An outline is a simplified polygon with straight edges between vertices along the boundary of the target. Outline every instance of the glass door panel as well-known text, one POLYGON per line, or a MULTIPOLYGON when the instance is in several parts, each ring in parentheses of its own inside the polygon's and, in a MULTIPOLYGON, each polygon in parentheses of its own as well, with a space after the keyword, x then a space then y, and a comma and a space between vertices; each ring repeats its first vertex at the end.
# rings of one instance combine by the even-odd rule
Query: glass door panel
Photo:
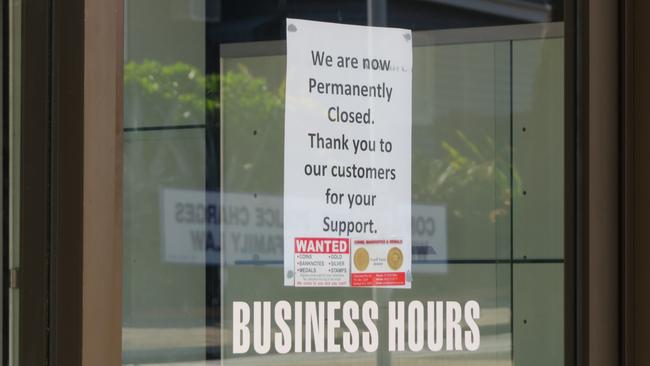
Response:
MULTIPOLYGON (((563 220, 564 204, 563 189, 563 39, 561 2, 544 5, 535 1, 513 1, 511 7, 456 5, 433 1, 295 2, 272 4, 264 2, 126 0, 125 47, 124 192, 124 277, 123 364, 320 364, 561 365, 563 358, 563 220), (283 286, 283 154, 286 60, 285 17, 353 24, 398 27, 413 29, 412 237, 412 289, 298 288, 283 286), (272 307, 284 300, 293 307, 320 306, 319 302, 354 302, 360 308, 369 301, 376 304, 377 350, 333 353, 296 352, 278 353, 273 346, 262 355, 252 348, 244 354, 233 353, 233 317, 239 310, 233 305, 246 303, 254 319, 255 302, 270 302, 272 307), (480 306, 480 347, 472 351, 461 341, 459 349, 409 350, 407 328, 405 352, 389 352, 389 307, 393 304, 427 303, 433 300, 451 308, 475 300, 480 306)), ((341 329, 333 335, 339 345, 344 336, 341 329)), ((367 325, 359 321, 359 332, 369 331, 367 325)))

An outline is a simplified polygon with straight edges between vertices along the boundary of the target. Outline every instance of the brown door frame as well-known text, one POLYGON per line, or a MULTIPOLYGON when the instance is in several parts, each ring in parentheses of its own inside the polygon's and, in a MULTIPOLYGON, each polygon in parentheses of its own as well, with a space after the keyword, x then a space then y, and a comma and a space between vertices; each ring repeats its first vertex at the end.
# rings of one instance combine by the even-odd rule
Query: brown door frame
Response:
MULTIPOLYGON (((18 280, 13 287, 18 287, 19 295, 19 363, 27 365, 37 365, 46 363, 49 351, 49 334, 47 330, 49 323, 49 296, 50 216, 49 212, 50 196, 49 188, 50 174, 50 89, 51 85, 48 55, 50 51, 49 37, 50 29, 49 3, 45 0, 23 2, 21 11, 20 100, 20 173, 19 231, 20 243, 20 268, 16 270, 18 280)), ((4 214, 12 214, 8 211, 4 214)))
POLYGON ((51 239, 51 265, 50 346, 49 363, 56 365, 79 365, 81 360, 79 346, 83 340, 81 329, 83 308, 81 302, 83 280, 81 275, 83 267, 83 202, 83 124, 84 92, 83 85, 84 75, 83 71, 83 0, 69 0, 52 2, 52 72, 53 86, 52 131, 51 212, 53 229, 51 239))
MULTIPOLYGON (((21 234, 23 253, 21 288, 21 364, 90 365, 117 365, 121 363, 122 254, 121 242, 122 126, 123 0, 31 0, 25 2, 24 50, 23 63, 23 161, 31 167, 22 171, 21 234)), ((619 347, 620 330, 619 207, 619 9, 617 0, 575 0, 573 11, 567 12, 568 24, 575 21, 575 39, 567 42, 567 54, 575 64, 567 64, 567 75, 575 78, 573 87, 568 88, 567 121, 577 121, 574 137, 577 156, 569 176, 575 175, 575 186, 566 188, 575 200, 575 231, 568 230, 567 240, 577 244, 567 254, 567 262, 575 260, 576 266, 567 273, 567 365, 616 365, 630 342, 619 347)), ((650 185, 650 181, 639 159, 625 160, 625 187, 633 187, 634 196, 624 196, 626 218, 633 214, 634 221, 626 220, 622 224, 637 223, 631 231, 626 230, 625 275, 626 313, 641 319, 648 300, 637 291, 650 266, 634 266, 636 273, 628 270, 643 253, 642 239, 648 239, 647 224, 643 225, 639 218, 647 216, 647 205, 632 204, 649 196, 640 184, 650 185)), ((625 73, 625 91, 634 93, 635 98, 625 98, 627 117, 641 122, 646 102, 627 103, 647 95, 644 70, 634 69, 634 79, 625 73)), ((638 142, 624 156, 635 157, 649 152, 638 136, 648 128, 637 124, 625 130, 625 142, 638 142)), ((625 318, 625 334, 640 342, 648 331, 625 318)), ((624 65, 646 63, 646 53, 631 52, 624 65)), ((635 19, 633 34, 641 34, 649 22, 635 19)), ((637 347, 637 360, 648 360, 647 347, 637 347)), ((649 5, 637 0, 634 6, 640 9, 649 5)), ((647 49, 639 39, 634 49, 647 49)))
POLYGON ((576 365, 618 365, 620 360, 619 340, 620 336, 619 249, 619 112, 619 4, 617 0, 579 0, 577 4, 576 83, 577 155, 577 205, 576 298, 577 304, 576 321, 576 365))
POLYGON ((621 138, 622 154, 621 184, 622 218, 621 240, 623 249, 622 265, 624 269, 622 273, 623 315, 622 323, 623 329, 622 343, 623 355, 621 364, 627 366, 638 366, 650 364, 650 348, 646 345, 650 335, 650 293, 647 288, 650 282, 650 206, 650 108, 650 46, 647 41, 650 30, 650 2, 639 0, 626 0, 622 2, 621 18, 623 23, 621 29, 621 62, 622 66, 621 79, 622 104, 621 108, 622 132, 621 138))
POLYGON ((122 256, 121 247, 122 122, 123 0, 30 0, 22 2, 21 108, 20 239, 21 260, 18 285, 20 294, 19 345, 18 357, 21 365, 121 365, 122 256))
POLYGON ((123 63, 124 23, 123 0, 85 0, 84 57, 84 164, 83 168, 84 196, 83 274, 84 284, 83 290, 82 365, 121 365, 122 327, 122 198, 123 63))

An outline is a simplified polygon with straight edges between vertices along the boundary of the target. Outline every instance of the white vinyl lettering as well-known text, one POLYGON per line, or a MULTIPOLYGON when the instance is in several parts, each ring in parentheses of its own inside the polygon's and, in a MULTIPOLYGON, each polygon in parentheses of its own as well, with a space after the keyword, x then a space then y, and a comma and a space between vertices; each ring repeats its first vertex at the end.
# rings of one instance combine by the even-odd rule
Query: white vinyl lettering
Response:
POLYGON ((291 335, 291 331, 285 320, 290 320, 292 311, 290 303, 286 301, 281 301, 276 304, 274 311, 275 315, 275 321, 280 331, 275 333, 275 351, 280 354, 288 353, 291 349, 292 340, 291 335))
POLYGON ((469 331, 465 331, 465 346, 467 350, 472 351, 477 351, 480 345, 480 332, 476 320, 480 318, 480 307, 478 301, 470 300, 465 305, 465 313, 464 315, 469 331))
POLYGON ((362 305, 355 301, 294 301, 279 300, 275 303, 270 301, 254 301, 250 302, 236 301, 232 302, 232 354, 243 354, 249 352, 268 354, 272 349, 278 354, 309 352, 347 353, 364 352, 377 352, 381 343, 383 351, 396 352, 406 351, 420 352, 426 349, 431 352, 448 351, 477 351, 480 347, 481 336, 479 323, 481 312, 479 301, 471 300, 462 303, 455 301, 389 301, 385 303, 386 311, 381 313, 383 327, 380 335, 378 322, 380 314, 378 303, 372 300, 365 301, 362 305))
POLYGON ((343 306, 342 313, 342 317, 344 325, 349 331, 343 332, 343 349, 347 352, 353 353, 357 351, 359 347, 359 336, 358 329, 354 320, 359 320, 359 309, 358 304, 354 301, 346 301, 343 306))
POLYGON ((336 319, 336 311, 340 309, 340 302, 328 302, 327 305, 327 352, 340 352, 340 345, 336 343, 336 331, 340 326, 340 321, 336 319))
POLYGON ((305 303, 305 352, 312 352, 312 337, 314 342, 316 352, 325 352, 325 325, 324 318, 325 306, 323 301, 318 301, 318 310, 316 306, 316 302, 310 301, 305 303))
POLYGON ((246 353, 250 346, 250 331, 247 324, 250 322, 250 308, 248 304, 244 302, 237 301, 233 303, 233 338, 232 342, 233 346, 233 353, 236 354, 246 353))
POLYGON ((298 300, 295 304, 295 308, 294 331, 294 336, 295 342, 294 340, 295 347, 294 352, 298 353, 302 352, 303 336, 302 338, 303 323, 303 319, 302 302, 298 300))
POLYGON ((443 334, 444 304, 442 301, 429 301, 427 304, 427 345, 430 350, 436 352, 441 350, 443 345, 443 334))
POLYGON ((421 301, 413 301, 409 303, 408 310, 408 344, 411 351, 417 352, 422 350, 424 346, 424 307, 421 301))
POLYGON ((378 349, 379 341, 379 336, 377 328, 374 320, 377 320, 379 315, 378 305, 373 301, 366 301, 362 307, 362 320, 368 331, 362 333, 362 345, 365 352, 374 352, 378 349))
POLYGON ((403 351, 405 343, 404 330, 404 301, 395 302, 390 300, 389 304, 388 319, 388 335, 389 351, 403 351))
POLYGON ((462 350, 462 341, 461 336, 462 332, 460 323, 462 314, 461 306, 458 302, 454 301, 448 301, 446 304, 446 350, 450 351, 453 350, 462 350))
POLYGON ((259 354, 264 354, 268 353, 271 347, 271 303, 268 301, 261 302, 256 300, 253 304, 253 344, 255 352, 259 354))

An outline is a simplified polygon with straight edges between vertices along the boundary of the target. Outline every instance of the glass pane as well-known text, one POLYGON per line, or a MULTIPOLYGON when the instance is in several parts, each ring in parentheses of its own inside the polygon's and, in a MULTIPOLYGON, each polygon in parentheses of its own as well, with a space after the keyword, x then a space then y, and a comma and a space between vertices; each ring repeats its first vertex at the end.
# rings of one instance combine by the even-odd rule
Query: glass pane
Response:
POLYGON ((124 133, 124 211, 123 354, 124 364, 139 364, 205 360, 207 342, 214 342, 214 338, 206 338, 206 265, 201 257, 191 260, 176 257, 167 248, 174 245, 173 236, 166 235, 171 227, 166 224, 167 212, 173 218, 175 207, 165 207, 165 192, 171 188, 205 192, 206 161, 205 138, 206 100, 205 39, 204 6, 197 2, 141 0, 125 2, 126 22, 124 85, 125 90, 124 133))
MULTIPOLYGON (((464 2, 434 1, 292 1, 286 2, 187 0, 125 0, 124 266, 123 365, 184 364, 320 364, 561 365, 563 361, 564 207, 563 4, 559 1, 464 2), (361 288, 300 288, 284 286, 283 253, 286 240, 283 236, 284 145, 286 58, 286 17, 349 24, 406 28, 413 31, 411 224, 413 284, 411 289, 361 288), (278 353, 274 345, 263 355, 251 348, 244 354, 232 353, 234 303, 246 303, 251 312, 250 337, 256 333, 254 314, 255 302, 270 302, 273 307, 283 300, 304 311, 308 303, 353 301, 360 309, 368 300, 377 304, 378 350, 371 352, 298 352, 278 353), (444 302, 446 308, 473 300, 480 304, 479 332, 481 337, 479 350, 431 350, 411 351, 408 346, 408 321, 404 324, 406 351, 389 352, 389 304, 412 303, 444 302)), ((347 328, 341 327, 332 337, 339 345, 347 328)), ((295 322, 289 322, 293 335, 304 342, 305 332, 295 336, 295 322)), ((368 331, 367 324, 358 321, 359 332, 368 331)), ((340 321, 341 310, 331 313, 340 321)), ((272 320, 272 332, 280 331, 272 320)))

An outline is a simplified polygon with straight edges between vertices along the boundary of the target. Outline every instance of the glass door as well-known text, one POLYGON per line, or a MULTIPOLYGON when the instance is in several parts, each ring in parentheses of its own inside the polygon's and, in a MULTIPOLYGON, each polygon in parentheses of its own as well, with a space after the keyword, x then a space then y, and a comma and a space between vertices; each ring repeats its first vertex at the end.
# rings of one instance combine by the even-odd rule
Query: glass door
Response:
POLYGON ((249 364, 506 365, 562 365, 564 358, 564 52, 563 3, 535 1, 489 2, 406 1, 306 2, 125 0, 124 130, 123 365, 249 364), (287 18, 412 30, 412 47, 411 230, 411 289, 299 287, 285 287, 284 254, 284 176, 286 88, 287 18), (361 343, 347 351, 319 350, 319 343, 342 345, 354 338, 355 329, 361 343), (250 345, 244 353, 232 346, 248 333, 250 345), (268 318, 268 314, 294 314, 284 323, 268 318), (293 341, 288 350, 281 346, 285 336, 293 341), (296 320, 297 313, 317 315, 296 320))

